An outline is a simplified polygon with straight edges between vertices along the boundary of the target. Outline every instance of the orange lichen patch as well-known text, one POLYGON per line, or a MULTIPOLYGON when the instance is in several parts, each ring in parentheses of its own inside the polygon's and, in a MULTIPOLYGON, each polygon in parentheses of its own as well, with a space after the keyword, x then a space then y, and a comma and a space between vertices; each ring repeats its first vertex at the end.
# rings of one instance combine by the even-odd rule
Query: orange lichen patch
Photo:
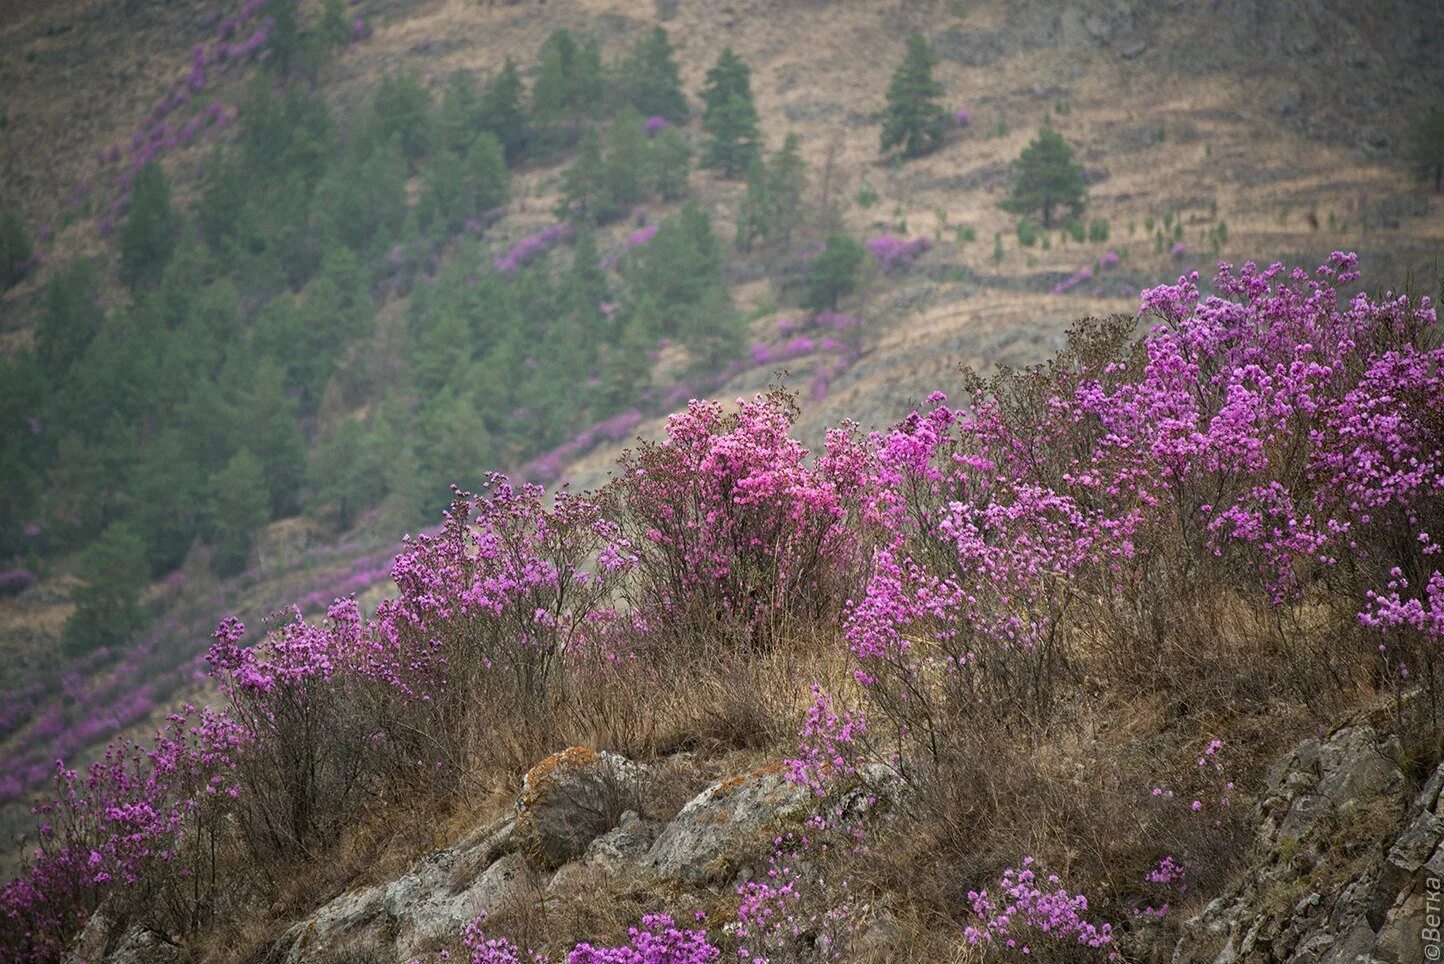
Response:
POLYGON ((575 769, 596 764, 597 758, 596 752, 586 747, 574 746, 549 756, 534 766, 524 777, 524 786, 528 789, 521 800, 524 807, 540 802, 544 789, 559 770, 575 769))
POLYGON ((784 764, 780 759, 763 765, 746 774, 730 777, 719 783, 713 798, 721 798, 731 793, 740 787, 750 779, 783 772, 784 764))

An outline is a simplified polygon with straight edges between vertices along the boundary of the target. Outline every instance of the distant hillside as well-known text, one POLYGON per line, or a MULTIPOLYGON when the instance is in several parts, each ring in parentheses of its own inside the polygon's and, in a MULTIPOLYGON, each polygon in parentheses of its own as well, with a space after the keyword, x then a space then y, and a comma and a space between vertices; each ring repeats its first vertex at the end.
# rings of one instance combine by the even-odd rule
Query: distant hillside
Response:
MULTIPOLYGON (((489 469, 596 486, 633 436, 660 438, 664 417, 695 394, 729 399, 765 388, 781 369, 802 397, 797 435, 811 444, 842 418, 885 427, 936 389, 958 386, 957 367, 1023 366, 1050 357, 1075 318, 1137 312, 1137 291, 1197 269, 1207 283, 1219 259, 1321 263, 1332 249, 1358 250, 1370 285, 1435 290, 1444 243, 1444 210, 1403 161, 1407 135, 1444 88, 1444 12, 1435 3, 1097 2, 833 3, 585 0, 494 4, 463 0, 349 3, 324 57, 279 77, 264 48, 232 54, 265 22, 264 4, 21 0, 0 13, 0 207, 14 207, 42 258, 26 280, 0 295, 0 354, 8 364, 36 345, 50 285, 81 257, 94 258, 106 356, 201 318, 214 329, 210 348, 146 370, 124 363, 130 380, 48 385, 43 403, 81 430, 62 460, 54 430, 32 449, 31 397, 7 407, 30 480, 4 541, 0 569, 37 583, 0 601, 1 687, 23 711, 3 720, 4 758, 27 777, 5 791, 14 827, 27 819, 19 803, 60 751, 73 756, 119 727, 144 729, 172 696, 193 687, 210 623, 226 610, 257 618, 298 598, 314 613, 334 596, 378 585, 400 533, 435 524, 449 481, 476 487, 489 469), (426 106, 396 113, 437 120, 457 75, 479 89, 513 57, 528 99, 544 73, 542 48, 558 29, 597 45, 606 78, 657 25, 666 29, 693 116, 673 125, 694 154, 704 145, 699 96, 723 46, 747 63, 767 153, 796 132, 809 178, 792 236, 742 252, 733 245, 746 182, 692 169, 677 197, 655 192, 595 230, 598 275, 576 270, 576 236, 554 234, 583 129, 595 123, 607 150, 618 112, 615 89, 583 115, 552 123, 565 137, 509 163, 506 204, 446 227, 446 204, 421 224, 435 153, 420 150, 382 178, 399 204, 393 220, 320 270, 325 204, 313 199, 324 167, 336 189, 359 184, 360 157, 386 83, 409 75, 426 106), (245 147, 265 89, 281 104, 283 87, 326 113, 332 138, 318 160, 301 145, 283 157, 315 160, 318 175, 301 202, 252 170, 234 173, 236 210, 270 199, 250 224, 254 251, 197 241, 193 261, 177 255, 167 296, 148 299, 124 281, 118 231, 128 220, 133 139, 167 123, 155 160, 191 239, 225 163, 268 156, 260 137, 245 147), (80 699, 58 697, 64 667, 54 657, 84 573, 84 550, 115 520, 160 531, 166 545, 146 544, 145 626, 130 643, 76 663, 80 699), (716 289, 688 309, 627 342, 621 330, 657 276, 634 268, 648 249, 634 234, 681 221, 687 200, 710 221, 716 289), (1025 244, 1019 216, 1002 210, 1021 152, 1046 122, 1075 147, 1089 191, 1081 241, 1058 225, 1025 244), (879 153, 877 113, 910 31, 931 41, 950 125, 939 150, 909 161, 879 153), (834 230, 865 242, 889 235, 930 242, 919 257, 892 270, 869 256, 835 323, 801 307, 809 258, 834 230), (219 483, 247 443, 281 452, 258 413, 280 413, 287 456, 245 471, 272 495, 259 507, 219 483), (145 390, 164 397, 140 403, 124 434, 107 423, 116 400, 145 390), (217 504, 233 494, 256 525, 220 532, 217 504), (567 340, 577 289, 588 294, 584 341, 567 340), (519 249, 532 261, 517 285, 498 266, 519 249), (297 338, 343 316, 352 327, 314 343, 297 338), (731 320, 723 349, 710 345, 709 311, 731 320), (197 44, 204 48, 204 82, 170 107, 195 70, 197 44), (160 471, 204 450, 191 480, 160 471), (177 310, 169 295, 207 291, 226 305, 190 300, 177 310), (235 364, 266 354, 282 374, 235 364), (214 399, 181 383, 199 369, 214 399), (214 563, 225 537, 234 567, 214 563)), ((299 20, 320 35, 330 8, 305 0, 299 20)))

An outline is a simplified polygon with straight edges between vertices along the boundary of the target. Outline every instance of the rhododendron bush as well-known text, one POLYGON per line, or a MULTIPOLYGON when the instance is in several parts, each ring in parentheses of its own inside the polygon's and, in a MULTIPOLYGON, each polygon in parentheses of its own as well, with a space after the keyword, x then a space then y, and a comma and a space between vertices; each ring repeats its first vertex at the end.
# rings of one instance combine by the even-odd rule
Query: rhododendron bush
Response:
POLYGON ((811 465, 805 448, 789 434, 797 412, 790 398, 775 393, 742 402, 738 412, 728 415, 719 404, 695 401, 667 422, 667 440, 624 455, 612 493, 629 539, 636 549, 639 579, 631 583, 636 611, 643 619, 684 625, 705 645, 717 645, 730 635, 755 645, 766 644, 788 623, 819 624, 839 608, 856 561, 857 537, 849 521, 862 483, 865 454, 851 429, 830 432, 825 452, 811 465))
MULTIPOLYGON (((1356 621, 1379 627, 1382 612, 1415 611, 1383 583, 1396 566, 1422 588, 1435 570, 1444 480, 1442 352, 1420 348, 1421 335, 1436 322, 1433 306, 1401 298, 1344 300, 1339 290, 1357 279, 1354 256, 1338 254, 1312 276, 1275 267, 1220 271, 1214 296, 1201 296, 1195 275, 1145 293, 1142 314, 1154 324, 1146 339, 1135 343, 1125 322, 1083 327, 1060 359, 1037 370, 969 381, 973 409, 955 412, 942 397, 874 440, 878 469, 868 506, 885 535, 874 561, 874 575, 848 617, 847 632, 859 679, 908 734, 934 747, 939 734, 980 711, 1010 716, 1026 726, 1043 721, 1060 679, 1076 676, 1084 659, 1121 661, 1123 673, 1179 672, 1179 642, 1190 638, 1182 601, 1229 594, 1263 612, 1282 612, 1273 641, 1302 687, 1337 679, 1345 667, 1297 614, 1333 607, 1333 636, 1357 640, 1356 621)), ((1396 635, 1393 658, 1406 667, 1432 667, 1432 650, 1417 632, 1396 635)))
MULTIPOLYGON (((665 439, 624 454, 613 482, 594 495, 553 494, 494 475, 482 495, 459 492, 439 531, 407 540, 391 568, 398 594, 368 618, 353 599, 337 600, 318 624, 291 613, 257 642, 233 619, 219 626, 208 660, 224 706, 175 716, 150 750, 119 744, 83 778, 63 768, 26 870, 0 894, 0 947, 17 959, 52 960, 102 900, 118 901, 176 943, 205 922, 229 886, 215 854, 322 856, 364 808, 457 795, 504 760, 582 741, 662 753, 647 737, 628 745, 614 718, 650 733, 648 696, 741 659, 835 644, 853 678, 786 679, 797 740, 783 770, 823 808, 803 832, 780 837, 767 875, 742 885, 736 943, 758 957, 837 953, 852 930, 853 891, 825 854, 864 852, 860 814, 876 799, 859 781, 898 773, 919 791, 913 814, 973 792, 969 772, 1028 788, 1008 751, 1041 745, 1087 682, 1127 691, 1217 694, 1262 706, 1291 691, 1302 705, 1349 693, 1436 691, 1437 648, 1444 640, 1444 350, 1429 347, 1438 322, 1429 301, 1344 294, 1358 279, 1354 256, 1337 254, 1315 272, 1223 267, 1207 296, 1192 275, 1143 294, 1141 318, 1082 324, 1061 356, 1038 369, 965 378, 966 408, 935 393, 924 409, 869 437, 845 423, 813 454, 794 437, 794 398, 778 390, 727 406, 698 400, 668 420, 665 439), (1002 750, 967 760, 982 742, 1002 750)), ((960 940, 995 949, 1109 956, 1130 928, 1152 926, 1177 902, 1220 880, 1221 853, 1239 834, 1233 775, 1212 732, 1179 773, 1097 791, 1094 810, 1135 822, 1129 895, 1112 892, 1074 864, 1067 875, 1094 903, 1035 873, 1022 847, 968 865, 970 897, 951 908, 960 940)), ((714 961, 711 939, 658 914, 632 930, 627 947, 575 946, 572 961, 714 961)), ((532 955, 473 927, 464 940, 474 960, 524 960, 532 955)), ((999 792, 963 815, 949 802, 944 819, 985 828, 999 792)))

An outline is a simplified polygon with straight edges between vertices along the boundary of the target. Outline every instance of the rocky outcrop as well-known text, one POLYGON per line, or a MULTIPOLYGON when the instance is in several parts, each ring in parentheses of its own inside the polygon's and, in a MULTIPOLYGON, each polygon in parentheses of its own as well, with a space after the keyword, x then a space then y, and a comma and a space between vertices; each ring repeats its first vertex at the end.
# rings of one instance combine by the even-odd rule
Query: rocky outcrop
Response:
POLYGON ((616 826, 623 812, 634 808, 648 769, 614 753, 574 747, 548 757, 526 773, 516 805, 516 845, 542 865, 555 867, 582 855, 594 839, 616 826))
POLYGON ((494 913, 513 900, 546 883, 546 876, 533 869, 515 849, 515 822, 509 817, 452 848, 427 855, 402 876, 393 881, 344 893, 292 927, 273 949, 269 959, 274 964, 292 964, 315 959, 367 953, 386 959, 407 960, 436 945, 453 943, 463 926, 482 912, 494 913))
POLYGON ((1444 878, 1444 763, 1439 766, 1410 801, 1398 762, 1401 756, 1398 740, 1364 725, 1346 726, 1323 740, 1308 740, 1278 762, 1272 770, 1267 793, 1257 809, 1259 859, 1234 891, 1217 899, 1188 924, 1174 955, 1175 964, 1281 961, 1332 964, 1415 962, 1438 959, 1437 921, 1444 909, 1440 883, 1444 878), (1435 922, 1434 945, 1427 947, 1431 913, 1435 922))
POLYGON ((658 837, 642 861, 648 872, 667 880, 691 884, 714 883, 729 879, 743 860, 762 854, 780 825, 804 819, 816 803, 810 792, 786 780, 778 763, 712 785, 688 802, 658 837))

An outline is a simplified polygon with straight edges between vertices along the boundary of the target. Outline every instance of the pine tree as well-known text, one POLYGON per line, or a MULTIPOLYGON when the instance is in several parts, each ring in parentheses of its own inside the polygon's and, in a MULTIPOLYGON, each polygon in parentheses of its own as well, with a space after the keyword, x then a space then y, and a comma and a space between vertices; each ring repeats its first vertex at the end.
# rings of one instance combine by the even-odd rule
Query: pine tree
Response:
POLYGON ((1422 120, 1411 136, 1411 145, 1410 156, 1413 161, 1427 177, 1432 176, 1434 191, 1438 192, 1444 188, 1444 107, 1434 107, 1422 120))
POLYGON ((463 155, 442 152, 428 164, 423 176, 422 192, 417 205, 418 217, 423 227, 439 225, 450 233, 463 227, 466 221, 504 204, 507 196, 508 175, 503 148, 491 132, 483 131, 475 135, 463 155))
POLYGON ((63 268, 47 283, 35 331, 37 360, 49 383, 58 386, 74 364, 82 358, 104 322, 104 312, 98 303, 101 293, 101 275, 92 261, 82 260, 63 268))
POLYGON ((493 134, 502 145, 508 162, 514 161, 521 156, 525 149, 526 139, 526 117, 522 102, 523 87, 518 69, 514 61, 508 57, 502 69, 488 81, 482 94, 480 108, 482 126, 493 134))
MULTIPOLYGON (((607 214, 622 215, 643 198, 643 189, 649 145, 642 116, 630 105, 621 111, 608 130, 603 178, 612 208, 607 214)), ((599 212, 599 217, 606 218, 599 212)))
POLYGON ((175 248, 179 219, 171 205, 169 188, 163 171, 154 161, 141 169, 135 180, 131 210, 118 236, 121 262, 120 274, 123 281, 133 289, 152 286, 159 282, 175 248))
POLYGON ((758 118, 750 86, 750 68, 728 47, 722 52, 717 63, 707 74, 707 85, 701 95, 704 103, 703 126, 710 138, 704 147, 701 166, 721 171, 724 177, 732 178, 747 171, 752 161, 760 155, 758 118))
POLYGON ((652 138, 645 162, 644 179, 648 190, 667 202, 680 200, 689 194, 692 150, 685 136, 677 128, 668 128, 652 138))
POLYGON ((580 46, 568 30, 558 29, 547 38, 540 51, 537 77, 532 94, 533 113, 537 120, 547 123, 566 121, 580 121, 601 103, 603 91, 599 45, 593 37, 580 46))
POLYGON ((199 453, 186 448, 182 432, 168 428, 152 438, 142 447, 125 479, 123 496, 120 505, 125 520, 146 545, 148 572, 161 574, 179 566, 191 544, 199 517, 205 473, 197 458, 199 453))
POLYGON ((740 251, 750 251, 755 242, 765 238, 769 232, 772 203, 766 167, 760 159, 754 159, 749 166, 746 182, 746 189, 737 218, 737 230, 734 245, 740 251))
POLYGON ((410 72, 385 75, 372 96, 371 143, 374 147, 396 141, 407 161, 413 165, 427 154, 433 140, 430 93, 410 72))
POLYGON ((1081 167, 1073 160, 1074 152, 1058 131, 1045 126, 1019 156, 1012 194, 1000 204, 1005 210, 1022 215, 1040 214, 1044 229, 1050 228, 1055 207, 1065 204, 1075 218, 1081 215, 1086 202, 1086 188, 1081 167))
POLYGON ((68 655, 81 655, 101 647, 122 644, 143 621, 140 596, 149 579, 145 545, 140 536, 123 523, 111 523, 85 551, 77 562, 76 574, 83 584, 72 593, 76 607, 64 625, 62 645, 68 655))
POLYGON ((619 82, 624 100, 645 116, 659 116, 678 123, 685 121, 690 115, 690 108, 681 89, 680 76, 674 56, 674 49, 665 30, 659 26, 641 40, 621 66, 619 82))
POLYGON ((800 218, 803 196, 807 186, 806 163, 800 155, 800 136, 790 132, 786 137, 782 148, 769 159, 767 167, 767 177, 772 213, 772 229, 768 238, 786 244, 791 240, 792 231, 800 218))
POLYGON ((857 271, 865 255, 862 245, 848 235, 834 234, 827 239, 824 250, 814 258, 809 268, 806 306, 813 311, 836 310, 840 299, 855 290, 857 271))
POLYGON ((747 188, 739 215, 736 245, 741 250, 749 250, 754 242, 788 242, 799 217, 802 195, 806 186, 806 166, 799 153, 800 137, 790 133, 785 140, 784 146, 763 164, 760 160, 754 161, 748 171, 747 188))
POLYGON ((208 484, 206 530, 207 539, 212 547, 215 571, 222 576, 231 576, 243 570, 257 531, 270 520, 271 497, 267 489, 262 463, 245 447, 233 455, 222 470, 211 477, 208 484))
POLYGON ((881 149, 885 152, 895 147, 901 147, 905 157, 916 157, 935 149, 943 138, 944 116, 938 101, 944 90, 931 73, 938 61, 930 46, 921 34, 915 33, 908 38, 905 58, 895 73, 887 90, 881 138, 881 149))
POLYGON ((458 156, 463 155, 477 133, 483 126, 483 114, 480 95, 472 77, 464 71, 456 71, 451 74, 443 94, 435 125, 437 138, 437 146, 458 156))
POLYGON ((595 223, 609 216, 615 208, 608 190, 600 149, 600 138, 594 128, 589 128, 582 136, 572 163, 563 174, 561 199, 556 210, 557 217, 578 222, 586 220, 595 223))
POLYGON ((11 209, 4 209, 0 214, 0 293, 9 288, 24 278, 31 266, 32 251, 24 230, 23 224, 18 214, 11 209))

